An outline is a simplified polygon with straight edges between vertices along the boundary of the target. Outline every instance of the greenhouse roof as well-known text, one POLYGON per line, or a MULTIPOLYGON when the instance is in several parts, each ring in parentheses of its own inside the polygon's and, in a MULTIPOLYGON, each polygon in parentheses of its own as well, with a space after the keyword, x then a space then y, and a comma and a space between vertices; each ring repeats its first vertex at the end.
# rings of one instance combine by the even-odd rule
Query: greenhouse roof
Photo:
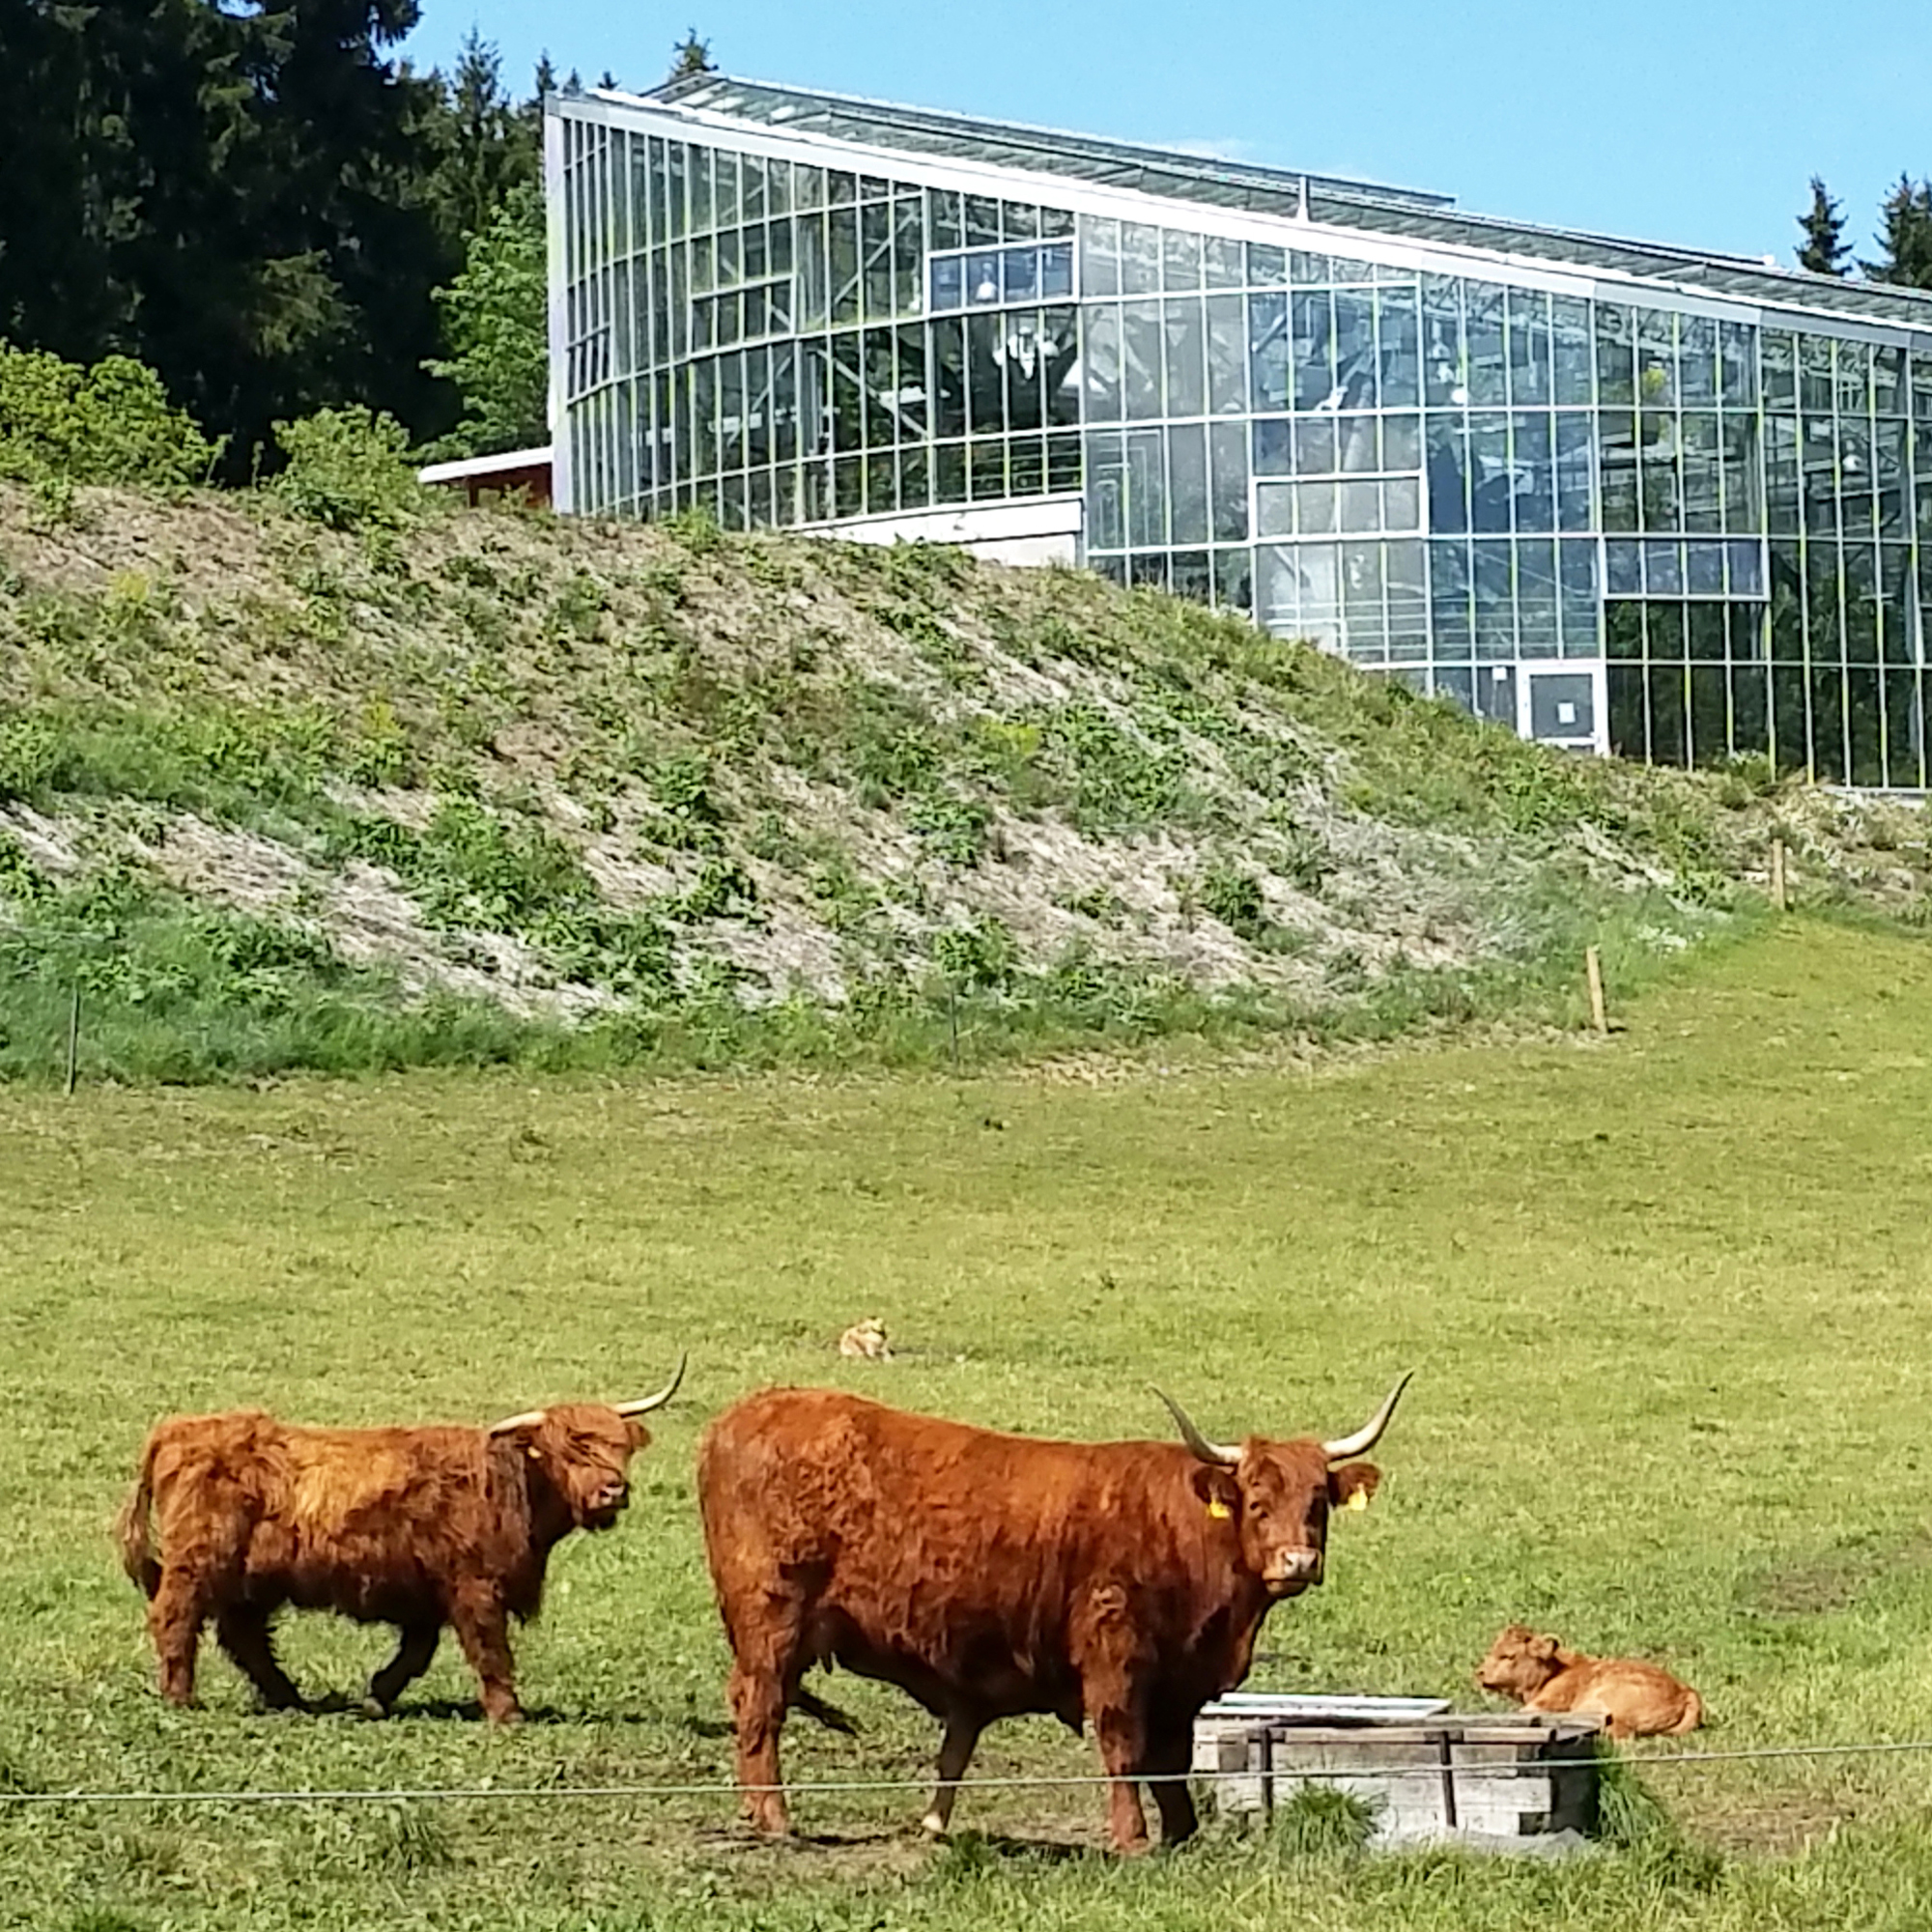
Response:
POLYGON ((1419 242, 1523 257, 1560 266, 1707 289, 1713 296, 1932 330, 1932 293, 1784 270, 1751 258, 1556 229, 1464 213, 1449 196, 943 112, 708 73, 672 82, 641 98, 648 103, 785 132, 807 132, 897 154, 975 161, 1234 211, 1295 218, 1419 242))

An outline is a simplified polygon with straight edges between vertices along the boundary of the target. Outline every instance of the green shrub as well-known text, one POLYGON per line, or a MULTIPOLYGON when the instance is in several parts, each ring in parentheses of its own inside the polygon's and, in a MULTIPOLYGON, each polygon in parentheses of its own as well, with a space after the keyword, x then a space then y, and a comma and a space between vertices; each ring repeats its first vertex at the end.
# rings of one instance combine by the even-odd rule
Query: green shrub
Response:
POLYGON ((430 501, 409 459, 409 433, 391 417, 355 405, 341 409, 324 409, 297 421, 275 421, 274 438, 287 459, 286 467, 272 481, 270 489, 298 514, 339 530, 394 529, 406 526, 430 501))
POLYGON ((1264 936, 1269 923, 1264 895, 1259 879, 1232 865, 1219 864, 1209 867, 1200 881, 1197 895, 1200 906, 1240 938, 1253 942, 1264 936))
POLYGON ((968 925, 946 929, 934 936, 931 955, 936 968, 959 989, 997 991, 1010 985, 1020 967, 1020 951, 1012 933, 999 919, 988 917, 968 925))
POLYGON ((0 342, 0 477, 55 487, 90 484, 181 488, 206 482, 224 443, 206 437, 185 412, 171 407, 157 376, 144 365, 123 356, 110 356, 87 369, 43 352, 21 350, 0 342))

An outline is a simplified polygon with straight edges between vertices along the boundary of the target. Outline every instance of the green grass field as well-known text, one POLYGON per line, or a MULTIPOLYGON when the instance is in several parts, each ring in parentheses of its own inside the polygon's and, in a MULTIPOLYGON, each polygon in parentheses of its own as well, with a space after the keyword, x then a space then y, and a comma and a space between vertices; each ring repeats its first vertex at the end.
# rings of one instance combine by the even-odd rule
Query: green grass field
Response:
MULTIPOLYGON (((967 1793, 948 1851, 917 1840, 921 1793, 801 1797, 801 1846, 752 1846, 724 1798, 188 1808, 0 1805, 0 1925, 115 1928, 757 1926, 951 1931, 987 1925, 1366 1928, 1893 1926, 1932 1918, 1932 1755, 1671 1766, 1682 1750, 1932 1737, 1932 954, 1924 943, 1801 921, 1684 963, 1609 1042, 1481 1043, 1331 1065, 1096 1069, 949 1079, 603 1084, 431 1076, 232 1090, 0 1094, 0 1790, 602 1785, 728 1777, 722 1645, 701 1563, 691 1466, 702 1421, 740 1392, 775 1379, 838 1382, 984 1424, 1085 1435, 1161 1434, 1153 1378, 1218 1435, 1351 1428, 1404 1366, 1419 1376, 1378 1457, 1389 1479, 1373 1511, 1337 1520, 1328 1587, 1269 1621, 1254 1686, 1456 1694, 1503 1621, 1540 1621, 1583 1648, 1656 1654, 1704 1690, 1714 1723, 1700 1738, 1633 1748, 1668 1820, 1563 1868, 1436 1856, 1365 1861, 1214 1827, 1188 1852, 1123 1866, 1101 1855, 1097 1791, 967 1793), (160 1411, 260 1402, 300 1420, 477 1419, 555 1397, 626 1395, 656 1384, 681 1346, 694 1359, 615 1534, 562 1547, 545 1617, 518 1646, 527 1726, 486 1732, 452 1644, 393 1721, 252 1715, 240 1679, 210 1645, 200 1713, 157 1702, 138 1597, 118 1572, 106 1531, 148 1423, 160 1411), (837 1332, 876 1312, 903 1353, 882 1368, 838 1360, 837 1332)), ((834 1692, 867 1726, 857 1742, 793 1728, 793 1778, 925 1776, 932 1727, 895 1692, 843 1680, 834 1692)), ((355 1689, 387 1636, 309 1618, 289 1624, 284 1652, 308 1691, 355 1689)), ((1040 1719, 991 1733, 979 1773, 1092 1772, 1091 1750, 1040 1719)))

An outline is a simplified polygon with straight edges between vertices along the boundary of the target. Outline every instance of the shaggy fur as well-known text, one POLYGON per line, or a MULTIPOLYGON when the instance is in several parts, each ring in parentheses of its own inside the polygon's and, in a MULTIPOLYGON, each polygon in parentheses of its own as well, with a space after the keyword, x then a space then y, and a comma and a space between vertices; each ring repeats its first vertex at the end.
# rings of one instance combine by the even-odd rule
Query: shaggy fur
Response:
POLYGON ((291 1427, 257 1409, 164 1420, 152 1431, 117 1531, 125 1569, 146 1593, 163 1696, 191 1705, 200 1628, 213 1618, 218 1642, 270 1708, 301 1707, 302 1698, 273 1656, 270 1619, 285 1604, 397 1626, 398 1651, 369 1683, 366 1708, 380 1716, 430 1663, 443 1624, 451 1624, 479 1683, 485 1716, 501 1722, 518 1718, 507 1622, 538 1613, 550 1549, 574 1528, 607 1529, 628 1502, 628 1462, 649 1439, 647 1430, 604 1406, 559 1405, 503 1434, 458 1426, 341 1430, 291 1427), (150 1506, 158 1526, 159 1554, 151 1540, 150 1506))
MULTIPOLYGON (((810 1664, 834 1664, 902 1688, 946 1725, 927 1830, 943 1832, 981 1729, 995 1719, 1028 1713, 1053 1714, 1076 1731, 1091 1721, 1109 1776, 1112 1840, 1124 1852, 1145 1848, 1149 1835, 1135 1777, 1188 1770, 1193 1720, 1204 1703, 1244 1679, 1258 1630, 1272 1602, 1319 1582, 1330 1508, 1374 1493, 1379 1472, 1360 1462, 1331 1471, 1319 1441, 1247 1441, 1236 1469, 1207 1464, 1182 1446, 1151 1441, 1088 1444, 1023 1438, 912 1415, 835 1391, 776 1389, 745 1399, 711 1424, 699 1451, 698 1489, 708 1560, 734 1662, 728 1685, 747 1815, 761 1832, 786 1832, 778 1741, 788 1709, 824 1710, 800 1683, 810 1664)), ((1153 1785, 1165 1841, 1188 1836, 1198 1820, 1184 1782, 1153 1785)))
POLYGON ((1563 1648, 1555 1638, 1517 1623, 1504 1629, 1477 1672, 1481 1688, 1516 1698, 1528 1709, 1544 1713, 1583 1712, 1604 1714, 1612 1739, 1661 1734, 1684 1734, 1700 1727, 1704 1708, 1697 1692, 1662 1668, 1638 1660, 1594 1658, 1563 1648))

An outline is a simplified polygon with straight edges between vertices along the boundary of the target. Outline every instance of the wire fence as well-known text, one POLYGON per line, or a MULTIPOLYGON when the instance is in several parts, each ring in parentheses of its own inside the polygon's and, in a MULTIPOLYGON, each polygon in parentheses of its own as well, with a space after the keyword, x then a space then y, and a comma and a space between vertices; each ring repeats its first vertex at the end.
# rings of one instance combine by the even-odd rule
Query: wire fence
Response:
MULTIPOLYGON (((978 1792, 1102 1787, 1117 1781, 1105 1773, 1018 1775, 940 1781, 932 1776, 806 1780, 779 1786, 744 1786, 725 1780, 599 1785, 360 1787, 319 1789, 0 1791, 0 1812, 35 1806, 145 1804, 165 1806, 447 1802, 476 1803, 616 1802, 736 1797, 782 1792, 787 1798, 929 1793, 939 1787, 964 1794, 978 1792)), ((1559 1768, 1603 1765, 1605 1757, 1595 1753, 1499 1762, 1495 1764, 1457 1762, 1447 1768, 1439 1756, 1404 1763, 1378 1763, 1354 1773, 1330 1767, 1282 1766, 1133 1775, 1140 1784, 1309 1780, 1332 1783, 1372 1774, 1378 1779, 1406 1776, 1440 1776, 1446 1768, 1470 1780, 1500 1780, 1559 1768)), ((1647 1753, 1621 1761, 1640 1765, 1645 1772, 1767 1761, 1900 1756, 1932 1752, 1932 1739, 1758 1747, 1729 1750, 1647 1753)))

